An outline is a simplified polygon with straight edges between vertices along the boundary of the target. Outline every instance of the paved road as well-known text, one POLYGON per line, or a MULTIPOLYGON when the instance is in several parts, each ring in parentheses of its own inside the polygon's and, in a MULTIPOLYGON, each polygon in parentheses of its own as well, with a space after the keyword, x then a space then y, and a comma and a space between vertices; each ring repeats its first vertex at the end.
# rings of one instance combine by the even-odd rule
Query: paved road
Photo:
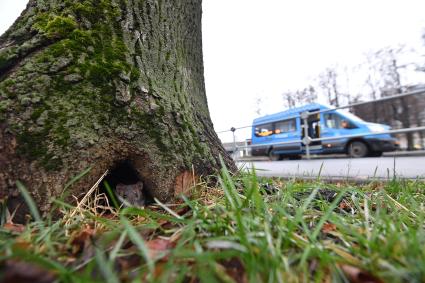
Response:
POLYGON ((416 178, 425 179, 425 156, 413 156, 411 157, 390 157, 368 158, 351 159, 347 158, 314 160, 303 160, 281 161, 267 161, 239 162, 238 165, 250 168, 254 166, 257 170, 258 175, 262 176, 287 177, 317 177, 319 173, 323 178, 338 179, 367 179, 375 177, 381 179, 393 178, 395 172, 396 176, 406 178, 416 178))

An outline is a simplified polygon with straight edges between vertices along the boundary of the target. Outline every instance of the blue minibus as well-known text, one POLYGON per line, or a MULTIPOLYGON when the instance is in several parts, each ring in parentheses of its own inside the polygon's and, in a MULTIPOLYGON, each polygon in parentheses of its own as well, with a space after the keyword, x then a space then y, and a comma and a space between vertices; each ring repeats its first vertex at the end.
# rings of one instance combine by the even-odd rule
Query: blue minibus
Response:
POLYGON ((332 107, 316 103, 312 103, 301 107, 294 108, 274 114, 268 115, 254 119, 252 129, 252 147, 251 152, 253 156, 269 156, 271 160, 280 160, 286 157, 290 159, 299 159, 306 151, 305 145, 301 142, 304 138, 305 133, 304 120, 300 118, 303 113, 309 112, 314 114, 308 116, 307 121, 307 130, 309 138, 314 139, 322 138, 324 141, 314 141, 309 144, 310 153, 315 154, 333 154, 342 153, 347 154, 352 157, 381 156, 383 152, 393 151, 398 148, 398 141, 389 134, 378 134, 391 129, 386 125, 367 122, 347 111, 343 110, 332 110, 332 107))

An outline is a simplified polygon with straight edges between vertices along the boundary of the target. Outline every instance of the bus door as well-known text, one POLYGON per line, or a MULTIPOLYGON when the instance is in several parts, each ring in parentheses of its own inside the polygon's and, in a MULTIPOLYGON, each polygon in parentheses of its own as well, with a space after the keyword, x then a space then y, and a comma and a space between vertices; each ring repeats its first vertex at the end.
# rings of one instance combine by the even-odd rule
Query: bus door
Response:
MULTIPOLYGON (((312 139, 320 138, 321 136, 320 117, 320 113, 318 114, 308 116, 307 122, 308 132, 308 136, 312 139)), ((319 150, 323 147, 321 141, 314 141, 309 144, 310 150, 319 150)), ((301 121, 301 136, 303 140, 305 136, 304 123, 304 119, 300 119, 301 121)), ((319 109, 316 109, 312 110, 307 112, 314 112, 319 111, 319 109)), ((303 142, 303 149, 305 149, 305 146, 303 142)))
POLYGON ((335 137, 335 140, 327 140, 324 144, 325 148, 329 151, 330 150, 338 151, 345 148, 346 142, 349 140, 346 138, 339 138, 342 136, 353 134, 353 129, 356 129, 357 127, 353 122, 346 118, 340 115, 339 113, 333 111, 331 112, 322 113, 323 117, 323 122, 324 126, 322 136, 326 138, 335 137))

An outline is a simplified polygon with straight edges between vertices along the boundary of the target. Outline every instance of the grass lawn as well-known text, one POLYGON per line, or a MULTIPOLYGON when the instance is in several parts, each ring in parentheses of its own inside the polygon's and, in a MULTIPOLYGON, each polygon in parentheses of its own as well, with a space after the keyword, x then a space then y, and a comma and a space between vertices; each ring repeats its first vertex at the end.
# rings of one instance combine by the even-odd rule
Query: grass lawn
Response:
POLYGON ((3 209, 0 233, 0 282, 231 282, 425 282, 425 193, 425 183, 420 181, 393 180, 386 183, 372 182, 360 186, 347 183, 329 184, 319 181, 260 179, 253 173, 232 176, 223 168, 220 177, 220 185, 210 189, 204 184, 198 184, 192 199, 183 198, 181 203, 165 206, 161 202, 143 209, 135 208, 114 209, 106 204, 105 197, 94 192, 75 208, 57 199, 56 204, 64 215, 59 219, 41 219, 29 199, 34 221, 24 226, 11 222, 3 209))

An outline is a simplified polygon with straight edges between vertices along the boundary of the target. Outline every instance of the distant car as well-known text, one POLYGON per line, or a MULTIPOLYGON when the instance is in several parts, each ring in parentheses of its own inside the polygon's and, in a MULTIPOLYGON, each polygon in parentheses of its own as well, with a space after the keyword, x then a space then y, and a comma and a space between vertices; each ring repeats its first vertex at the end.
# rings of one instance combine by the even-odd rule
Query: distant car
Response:
POLYGON ((389 134, 378 134, 391 128, 387 125, 379 124, 367 122, 347 111, 339 110, 332 110, 330 106, 314 103, 274 114, 261 117, 254 120, 252 128, 252 143, 253 147, 251 153, 254 156, 268 156, 273 160, 279 160, 287 157, 291 159, 299 159, 306 151, 304 144, 300 142, 304 137, 304 120, 300 118, 301 113, 308 112, 316 112, 326 110, 330 110, 320 113, 310 115, 307 120, 308 136, 313 139, 318 138, 323 138, 323 141, 314 141, 309 146, 311 154, 326 154, 345 153, 352 157, 381 156, 383 152, 393 151, 397 149, 399 144, 397 140, 389 134), (344 137, 342 136, 356 135, 356 137, 344 137), (286 144, 273 145, 273 144, 281 142, 286 144), (369 134, 365 136, 360 136, 364 134, 369 134))

